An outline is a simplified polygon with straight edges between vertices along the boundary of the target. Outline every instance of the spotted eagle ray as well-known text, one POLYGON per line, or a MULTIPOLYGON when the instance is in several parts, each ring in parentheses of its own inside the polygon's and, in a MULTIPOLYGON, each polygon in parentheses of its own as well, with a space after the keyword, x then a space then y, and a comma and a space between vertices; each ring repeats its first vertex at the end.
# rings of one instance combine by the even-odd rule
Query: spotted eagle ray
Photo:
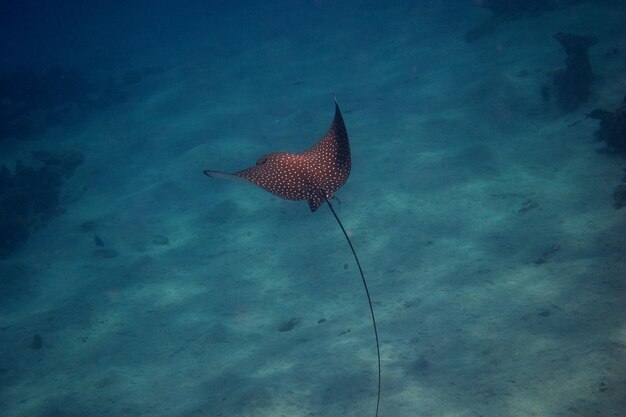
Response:
POLYGON ((376 344, 378 372, 377 398, 375 415, 378 416, 381 390, 381 367, 379 339, 374 311, 367 283, 360 263, 351 240, 330 202, 331 199, 337 199, 333 194, 346 183, 351 170, 351 158, 348 136, 341 111, 335 98, 335 113, 333 121, 327 133, 312 148, 300 153, 274 152, 260 157, 256 162, 256 166, 230 174, 211 170, 202 171, 209 177, 240 180, 252 183, 284 199, 291 200, 307 200, 311 211, 315 212, 322 204, 326 202, 345 237, 350 247, 360 274, 369 305, 376 344))

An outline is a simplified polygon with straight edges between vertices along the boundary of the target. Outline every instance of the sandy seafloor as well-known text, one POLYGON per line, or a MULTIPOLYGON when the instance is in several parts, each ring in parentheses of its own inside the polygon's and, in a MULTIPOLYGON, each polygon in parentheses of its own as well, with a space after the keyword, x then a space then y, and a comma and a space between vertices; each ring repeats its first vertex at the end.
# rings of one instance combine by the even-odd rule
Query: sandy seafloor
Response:
POLYGON ((503 24, 491 36, 467 45, 462 35, 490 14, 469 4, 437 2, 351 5, 322 1, 247 8, 195 28, 195 41, 156 42, 120 56, 119 68, 159 64, 167 70, 132 86, 127 102, 95 113, 73 125, 51 129, 35 140, 3 142, 2 163, 26 159, 33 149, 83 151, 86 161, 62 189, 64 212, 35 234, 17 254, 0 263, 0 407, 2 416, 373 416, 376 378, 374 340, 365 296, 348 247, 327 208, 310 213, 306 203, 286 201, 250 186, 203 177, 203 168, 233 171, 244 168, 268 151, 303 151, 327 130, 333 115, 332 92, 337 94, 350 136, 354 169, 335 206, 353 240, 368 279, 378 318, 383 366, 381 417, 622 416, 626 407, 626 211, 614 208, 612 193, 622 177, 626 159, 597 152, 603 146, 592 139, 598 123, 583 116, 595 108, 615 109, 626 95, 626 10, 621 2, 586 2, 568 9, 503 24), (565 54, 552 36, 557 31, 594 34, 600 42, 589 50, 595 76, 590 102, 568 115, 540 98, 539 89, 564 62, 565 54), (80 230, 85 221, 94 222, 97 235, 119 256, 105 260, 94 256, 93 234, 80 230), (544 264, 535 262, 552 244, 561 247, 544 264), (35 333, 45 342, 39 351, 29 348, 35 333), (300 325, 281 333, 279 327, 294 317, 300 325), (160 235, 168 237, 169 246, 152 243, 160 235), (619 54, 604 56, 613 47, 619 54))

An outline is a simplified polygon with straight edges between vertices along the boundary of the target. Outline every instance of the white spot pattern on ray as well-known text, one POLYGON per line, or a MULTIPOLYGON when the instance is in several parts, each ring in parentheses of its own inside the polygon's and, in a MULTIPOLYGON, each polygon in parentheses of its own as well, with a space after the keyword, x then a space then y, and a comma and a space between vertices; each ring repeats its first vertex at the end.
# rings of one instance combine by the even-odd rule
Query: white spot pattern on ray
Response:
POLYGON ((325 136, 321 138, 319 142, 308 150, 297 154, 281 152, 271 153, 258 159, 256 166, 242 170, 233 174, 251 182, 268 191, 282 198, 290 200, 309 200, 310 207, 313 211, 323 203, 323 199, 319 193, 323 193, 326 198, 333 198, 333 193, 339 189, 348 179, 351 168, 351 161, 348 137, 343 118, 337 104, 333 123, 325 136))

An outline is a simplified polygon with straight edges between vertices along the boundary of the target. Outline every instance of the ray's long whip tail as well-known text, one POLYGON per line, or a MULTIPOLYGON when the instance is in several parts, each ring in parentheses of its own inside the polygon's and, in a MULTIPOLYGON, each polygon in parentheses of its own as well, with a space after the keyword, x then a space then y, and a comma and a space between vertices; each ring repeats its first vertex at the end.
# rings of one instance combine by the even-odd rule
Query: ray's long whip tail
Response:
POLYGON ((328 206, 341 229, 350 247, 359 270, 363 285, 366 293, 372 320, 376 343, 377 354, 378 374, 377 399, 375 416, 378 417, 381 389, 381 370, 380 347, 379 339, 374 311, 367 283, 366 282, 363 271, 351 240, 342 223, 336 213, 332 205, 323 192, 320 193, 328 205, 328 206))

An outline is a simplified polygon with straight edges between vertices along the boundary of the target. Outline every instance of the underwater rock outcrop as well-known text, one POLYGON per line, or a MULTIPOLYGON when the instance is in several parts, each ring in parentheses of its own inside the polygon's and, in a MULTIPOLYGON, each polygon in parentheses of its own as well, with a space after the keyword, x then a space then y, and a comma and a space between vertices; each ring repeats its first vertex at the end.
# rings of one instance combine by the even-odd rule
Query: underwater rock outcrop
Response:
POLYGON ((75 169, 83 163, 83 155, 76 152, 55 153, 45 151, 33 152, 33 158, 42 165, 38 167, 28 167, 18 160, 13 172, 3 164, 0 168, 0 259, 5 259, 17 250, 26 242, 32 231, 45 225, 50 218, 59 213, 59 202, 60 190, 64 179, 72 175, 75 169))
POLYGON ((151 67, 140 70, 129 70, 119 80, 112 75, 102 82, 89 81, 77 70, 57 67, 49 70, 40 75, 31 70, 14 71, 0 75, 0 140, 11 138, 18 139, 32 139, 47 128, 57 125, 66 125, 82 117, 87 111, 99 109, 121 103, 126 100, 126 89, 142 81, 145 77, 159 74, 166 70, 160 67, 151 67))
POLYGON ((481 1, 475 1, 477 5, 492 11, 492 16, 484 22, 466 33, 464 37, 467 42, 472 42, 482 38, 493 32, 498 25, 504 22, 518 19, 527 15, 539 14, 564 8, 583 0, 483 0, 481 1))
MULTIPOLYGON (((588 114, 587 117, 600 120, 600 127, 594 134, 596 140, 605 143, 607 151, 620 154, 626 157, 626 96, 620 107, 613 111, 609 111, 597 109, 588 114)), ((626 176, 623 177, 622 183, 617 186, 614 192, 615 207, 619 208, 626 207, 626 176)))
POLYGON ((609 111, 597 109, 588 114, 587 117, 594 119, 600 120, 600 127, 594 134, 596 140, 605 143, 609 151, 615 153, 619 153, 626 156, 626 96, 622 105, 613 111, 609 111))
POLYGON ((40 132, 46 127, 64 123, 70 121, 74 109, 84 107, 89 101, 93 89, 77 71, 59 68, 54 68, 39 76, 30 70, 18 71, 0 76, 0 140, 8 138, 28 139, 40 132))
POLYGON ((557 71, 554 75, 553 83, 556 89, 556 94, 558 98, 560 107, 567 112, 575 110, 583 103, 587 101, 590 95, 593 74, 591 64, 588 57, 588 48, 597 43, 597 38, 590 36, 582 36, 565 33, 557 33, 553 37, 560 42, 566 54, 566 67, 557 71))
POLYGON ((626 179, 625 177, 623 182, 617 186, 613 194, 615 203, 615 207, 619 209, 625 207, 626 207, 626 179))

